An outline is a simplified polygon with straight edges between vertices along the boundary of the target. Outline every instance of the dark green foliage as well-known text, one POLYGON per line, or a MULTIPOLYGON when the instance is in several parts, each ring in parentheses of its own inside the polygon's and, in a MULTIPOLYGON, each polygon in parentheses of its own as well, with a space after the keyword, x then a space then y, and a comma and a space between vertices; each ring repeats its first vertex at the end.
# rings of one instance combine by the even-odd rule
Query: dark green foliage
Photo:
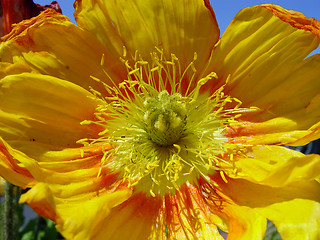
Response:
POLYGON ((282 239, 275 226, 272 222, 268 221, 267 226, 266 234, 264 240, 282 240, 282 239))
POLYGON ((35 219, 30 220, 26 226, 19 232, 20 238, 22 240, 60 240, 64 239, 57 231, 55 227, 55 223, 51 220, 40 217, 36 217, 35 219))

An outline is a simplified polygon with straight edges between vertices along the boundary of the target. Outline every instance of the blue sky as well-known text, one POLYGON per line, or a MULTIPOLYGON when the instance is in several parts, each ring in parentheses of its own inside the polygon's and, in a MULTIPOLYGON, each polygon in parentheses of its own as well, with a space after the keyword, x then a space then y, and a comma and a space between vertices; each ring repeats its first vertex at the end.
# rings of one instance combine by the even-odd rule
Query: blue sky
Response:
MULTIPOLYGON (((213 6, 219 26, 222 32, 224 31, 233 18, 242 8, 266 3, 270 3, 279 5, 287 9, 299 11, 308 17, 313 17, 320 20, 320 0, 271 0, 267 1, 259 0, 210 0, 212 6, 213 6)), ((73 0, 57 0, 61 7, 64 15, 67 15, 74 23, 73 12, 74 12, 73 5, 73 0)), ((51 0, 35 0, 33 1, 42 5, 51 3, 51 0)), ((320 53, 319 47, 315 52, 320 53)))

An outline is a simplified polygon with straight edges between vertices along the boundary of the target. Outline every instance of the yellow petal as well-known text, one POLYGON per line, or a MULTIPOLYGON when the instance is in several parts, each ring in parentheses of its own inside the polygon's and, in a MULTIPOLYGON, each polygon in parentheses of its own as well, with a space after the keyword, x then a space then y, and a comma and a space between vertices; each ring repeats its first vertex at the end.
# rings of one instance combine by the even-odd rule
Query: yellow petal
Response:
POLYGON ((80 87, 67 81, 48 76, 29 73, 11 75, 6 77, 0 81, 0 104, 1 108, 0 113, 0 135, 7 141, 16 140, 20 140, 51 145, 68 147, 77 146, 76 141, 82 138, 87 137, 98 132, 87 126, 83 126, 79 123, 85 120, 93 119, 96 106, 95 100, 89 98, 92 94, 80 87))
MULTIPOLYGON (((229 213, 229 208, 237 210, 230 213, 229 215, 237 220, 239 213, 241 219, 247 216, 260 219, 268 219, 275 223, 283 239, 310 239, 314 240, 318 239, 320 233, 319 230, 320 184, 315 181, 308 181, 292 184, 285 187, 270 187, 257 184, 241 179, 234 179, 228 178, 228 183, 224 182, 217 174, 214 179, 225 196, 230 198, 230 206, 227 204, 223 212, 229 213), (243 213, 237 209, 244 209, 243 213), (253 212, 255 216, 249 214, 253 212)), ((229 230, 229 237, 231 238, 230 234, 233 234, 231 227, 229 230)), ((261 239, 249 237, 243 239, 261 239)), ((234 227, 242 227, 239 224, 234 227)), ((249 220, 254 221, 252 218, 249 220)))
MULTIPOLYGON (((219 186, 220 191, 227 197, 225 198, 229 198, 236 204, 242 206, 246 206, 252 208, 259 208, 263 209, 278 203, 291 201, 295 199, 302 199, 309 200, 315 202, 320 202, 320 183, 314 180, 306 181, 302 181, 289 184, 283 187, 273 187, 260 184, 256 183, 243 179, 235 179, 227 177, 228 183, 227 183, 217 174, 212 177, 212 178, 219 186)), ((292 210, 293 214, 295 210, 294 207, 292 210)))
POLYGON ((299 157, 291 158, 285 163, 280 166, 267 177, 264 181, 270 185, 284 186, 293 183, 305 180, 311 180, 320 177, 320 156, 315 154, 311 154, 313 155, 308 155, 303 157, 297 158, 299 157))
POLYGON ((26 72, 32 72, 32 70, 27 64, 20 62, 14 63, 14 64, 6 62, 0 62, 0 79, 1 79, 8 75, 13 75, 26 72))
MULTIPOLYGON (((255 122, 256 119, 241 122, 241 124, 236 126, 230 126, 226 131, 225 135, 230 138, 229 141, 235 143, 246 143, 254 145, 273 144, 278 144, 294 146, 301 146, 319 138, 320 136, 320 127, 318 112, 315 108, 317 104, 310 104, 308 107, 301 109, 299 116, 298 116, 296 111, 291 117, 278 117, 268 120, 260 122, 255 122)), ((263 113, 261 113, 262 117, 263 113)))
POLYGON ((110 147, 101 146, 99 151, 92 152, 93 157, 88 157, 90 149, 70 149, 81 146, 75 142, 81 138, 97 136, 100 130, 95 127, 84 126, 80 124, 83 120, 93 119, 97 102, 91 98, 92 94, 80 87, 72 83, 52 77, 33 73, 24 73, 20 74, 7 76, 0 81, 0 104, 1 108, 0 113, 0 133, 4 140, 2 140, 0 170, 1 175, 13 183, 20 186, 28 186, 33 185, 36 181, 40 182, 54 176, 58 183, 62 179, 69 180, 72 174, 76 177, 83 176, 97 176, 100 166, 100 160, 104 153, 102 151, 110 147), (63 174, 58 173, 77 170, 79 174, 73 173, 63 174), (90 167, 94 167, 89 171, 86 169, 90 167))
POLYGON ((195 51, 199 59, 196 63, 196 69, 201 70, 204 66, 212 48, 219 38, 219 31, 213 11, 208 0, 204 0, 172 1, 168 0, 160 1, 144 0, 132 1, 84 0, 78 0, 74 5, 76 9, 75 16, 77 23, 84 28, 95 34, 100 41, 112 51, 117 52, 117 56, 122 56, 123 46, 127 49, 129 56, 133 57, 136 51, 146 59, 150 59, 150 53, 155 51, 155 46, 163 50, 167 59, 171 60, 171 53, 174 53, 180 60, 183 70, 194 58, 195 51))
MULTIPOLYGON (((318 239, 319 235, 319 230, 320 184, 316 181, 303 181, 290 184, 284 187, 275 187, 265 186, 242 179, 235 179, 227 178, 228 182, 227 184, 218 174, 213 177, 213 179, 219 186, 224 195, 230 198, 233 204, 250 207, 252 209, 261 217, 267 218, 274 222, 283 239, 318 239)), ((256 238, 247 238, 251 240, 256 238)))
MULTIPOLYGON (((225 88, 225 93, 240 99, 243 103, 243 107, 257 106, 261 111, 248 115, 244 115, 241 119, 257 123, 258 131, 267 124, 269 128, 269 133, 277 133, 284 127, 284 132, 294 131, 292 130, 306 131, 297 138, 293 137, 292 142, 313 132, 320 119, 320 109, 314 107, 319 104, 320 92, 320 84, 318 80, 320 76, 320 56, 316 55, 305 59, 311 51, 319 46, 320 38, 319 29, 320 23, 314 19, 309 19, 299 13, 292 11, 287 11, 277 6, 268 4, 244 9, 235 17, 221 38, 221 40, 213 52, 209 66, 208 71, 215 71, 219 78, 219 86, 230 76, 229 82, 225 88), (275 122, 278 118, 286 119, 289 124, 280 126, 275 122), (273 123, 264 123, 271 120, 273 123)), ((276 140, 279 140, 279 136, 275 136, 276 140)), ((314 139, 320 136, 318 135, 312 138, 314 139)))
POLYGON ((101 227, 107 224, 106 219, 110 213, 110 209, 120 204, 129 198, 132 193, 128 190, 124 191, 119 191, 102 195, 87 201, 77 204, 73 204, 71 208, 69 204, 65 204, 59 207, 58 211, 61 215, 62 220, 57 222, 57 228, 62 235, 68 239, 82 240, 89 239, 106 239, 104 238, 94 238, 99 234, 101 227), (62 219, 66 219, 65 221, 62 219))
POLYGON ((75 25, 66 17, 52 10, 48 9, 36 17, 22 22, 16 25, 13 31, 5 37, 0 49, 0 57, 1 61, 11 62, 23 62, 28 64, 33 70, 72 82, 85 88, 88 90, 90 86, 99 91, 104 92, 105 90, 102 84, 89 77, 93 76, 106 82, 110 83, 109 77, 105 74, 103 70, 107 71, 109 76, 116 82, 121 80, 126 72, 124 65, 120 61, 119 56, 111 54, 106 47, 101 44, 91 33, 75 25), (103 64, 100 63, 103 57, 103 64))
POLYGON ((65 238, 78 240, 95 239, 96 234, 98 234, 101 227, 104 226, 106 220, 112 208, 127 200, 131 194, 131 190, 122 190, 110 193, 105 193, 92 198, 87 198, 79 200, 70 198, 65 199, 61 199, 57 196, 57 192, 53 192, 49 185, 40 182, 25 194, 21 196, 20 202, 26 202, 41 215, 50 218, 56 222, 56 227, 65 238))
MULTIPOLYGON (((276 75, 272 76, 272 81, 265 82, 265 80, 260 81, 261 77, 257 76, 255 84, 254 89, 262 87, 267 88, 262 92, 256 92, 256 94, 261 94, 253 99, 250 104, 255 105, 264 110, 264 112, 259 112, 260 116, 254 116, 258 120, 263 120, 271 118, 275 116, 283 116, 297 121, 297 125, 302 125, 301 127, 310 127, 314 122, 318 122, 320 113, 318 109, 313 109, 317 112, 310 111, 315 103, 315 102, 319 103, 320 94, 319 90, 320 84, 318 80, 320 76, 320 55, 314 55, 302 61, 295 60, 295 66, 283 66, 283 72, 287 72, 285 76, 281 76, 281 72, 276 75), (303 117, 309 123, 305 126, 300 122, 303 117)), ((266 63, 265 68, 269 68, 269 67, 266 63)), ((270 72, 274 70, 269 69, 270 72)))
POLYGON ((238 172, 234 175, 232 172, 228 175, 238 178, 243 178, 265 185, 276 187, 281 187, 298 182, 314 180, 320 176, 320 156, 315 154, 309 155, 305 155, 301 153, 284 147, 276 146, 256 146, 248 149, 244 156, 238 156, 235 162, 235 167, 238 172))
MULTIPOLYGON (((258 184, 242 179, 233 179, 227 177, 228 183, 227 183, 217 174, 212 178, 219 186, 220 190, 235 206, 248 207, 255 210, 254 212, 264 218, 268 218, 275 223, 283 239, 318 239, 319 235, 319 230, 320 184, 316 181, 302 181, 286 185, 285 187, 272 187, 258 184)), ((247 238, 250 239, 257 239, 255 238, 247 238)), ((233 214, 237 217, 236 213, 233 214)))
POLYGON ((270 206, 259 211, 274 223, 283 240, 302 240, 300 239, 318 240, 320 237, 320 203, 309 200, 300 199, 297 199, 287 202, 278 203, 270 206))
POLYGON ((214 50, 210 64, 210 68, 217 72, 220 80, 226 79, 230 73, 231 75, 227 91, 240 98, 244 102, 251 102, 256 99, 260 98, 261 94, 264 94, 284 81, 291 81, 287 77, 296 70, 300 66, 307 55, 318 46, 320 40, 315 32, 319 23, 315 20, 308 19, 301 14, 296 18, 297 12, 288 12, 280 7, 273 5, 263 5, 243 9, 235 17, 222 36, 220 42, 214 50), (272 8, 284 11, 281 16, 286 14, 297 22, 303 24, 305 28, 300 27, 296 27, 273 13, 272 8), (310 27, 311 31, 306 30, 310 27))

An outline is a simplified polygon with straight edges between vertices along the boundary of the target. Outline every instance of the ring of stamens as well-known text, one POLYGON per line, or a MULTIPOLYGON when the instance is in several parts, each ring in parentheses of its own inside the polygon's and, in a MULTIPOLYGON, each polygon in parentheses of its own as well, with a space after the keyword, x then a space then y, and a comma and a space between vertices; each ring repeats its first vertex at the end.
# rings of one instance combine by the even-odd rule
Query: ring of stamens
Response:
POLYGON ((128 71, 128 79, 117 85, 115 83, 111 86, 104 84, 110 95, 106 97, 96 96, 100 103, 96 113, 97 121, 85 121, 81 124, 95 124, 102 125, 105 130, 99 133, 100 139, 85 139, 79 140, 80 143, 94 145, 102 142, 111 144, 112 150, 106 152, 102 159, 102 164, 116 172, 120 173, 119 177, 126 181, 138 191, 149 193, 154 196, 158 194, 163 195, 174 190, 188 181, 192 182, 201 176, 205 178, 219 168, 218 161, 223 160, 220 156, 227 151, 223 133, 227 125, 237 123, 236 118, 241 115, 238 113, 250 111, 250 109, 239 109, 241 101, 222 94, 223 86, 210 95, 206 92, 200 94, 200 88, 209 81, 214 81, 218 76, 213 72, 194 83, 195 69, 193 64, 197 55, 182 74, 180 64, 176 56, 172 54, 170 62, 165 59, 161 50, 157 49, 157 52, 153 53, 151 63, 135 57, 134 64, 130 65, 128 60, 122 59, 128 71), (225 109, 225 105, 231 102, 239 103, 231 110, 225 109), (187 88, 183 89, 182 83, 186 78, 190 79, 187 88))

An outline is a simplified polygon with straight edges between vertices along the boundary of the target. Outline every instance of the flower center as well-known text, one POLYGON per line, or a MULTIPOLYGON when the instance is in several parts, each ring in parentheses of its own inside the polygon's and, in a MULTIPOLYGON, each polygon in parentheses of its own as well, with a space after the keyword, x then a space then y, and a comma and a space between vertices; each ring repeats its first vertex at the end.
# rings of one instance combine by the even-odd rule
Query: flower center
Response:
POLYGON ((169 146, 177 142, 180 138, 184 136, 186 128, 187 114, 186 105, 182 98, 181 94, 177 93, 171 95, 165 90, 161 91, 156 98, 148 98, 144 101, 144 105, 146 109, 143 117, 145 124, 145 128, 152 141, 160 146, 169 146))
POLYGON ((105 153, 101 161, 101 165, 116 173, 131 186, 135 186, 135 191, 142 191, 153 196, 157 194, 163 195, 169 192, 174 192, 178 187, 187 182, 192 182, 201 176, 205 178, 219 169, 219 162, 224 161, 221 157, 227 152, 226 139, 223 135, 227 125, 233 124, 241 111, 239 101, 223 94, 223 87, 210 94, 205 91, 200 92, 201 87, 210 81, 214 81, 217 77, 215 73, 211 73, 205 77, 195 81, 195 71, 192 61, 184 72, 180 72, 181 67, 178 59, 173 54, 170 61, 164 59, 162 52, 157 48, 158 52, 151 54, 152 62, 143 61, 140 57, 129 64, 129 60, 122 59, 128 71, 128 79, 118 84, 111 86, 104 84, 110 96, 102 97, 100 93, 96 94, 99 105, 96 113, 97 121, 85 121, 81 124, 95 124, 103 126, 104 130, 98 134, 102 137, 95 139, 83 139, 78 142, 91 145, 105 143, 109 143, 113 148, 105 153), (234 109, 225 109, 226 104, 232 102, 239 103, 234 109))

